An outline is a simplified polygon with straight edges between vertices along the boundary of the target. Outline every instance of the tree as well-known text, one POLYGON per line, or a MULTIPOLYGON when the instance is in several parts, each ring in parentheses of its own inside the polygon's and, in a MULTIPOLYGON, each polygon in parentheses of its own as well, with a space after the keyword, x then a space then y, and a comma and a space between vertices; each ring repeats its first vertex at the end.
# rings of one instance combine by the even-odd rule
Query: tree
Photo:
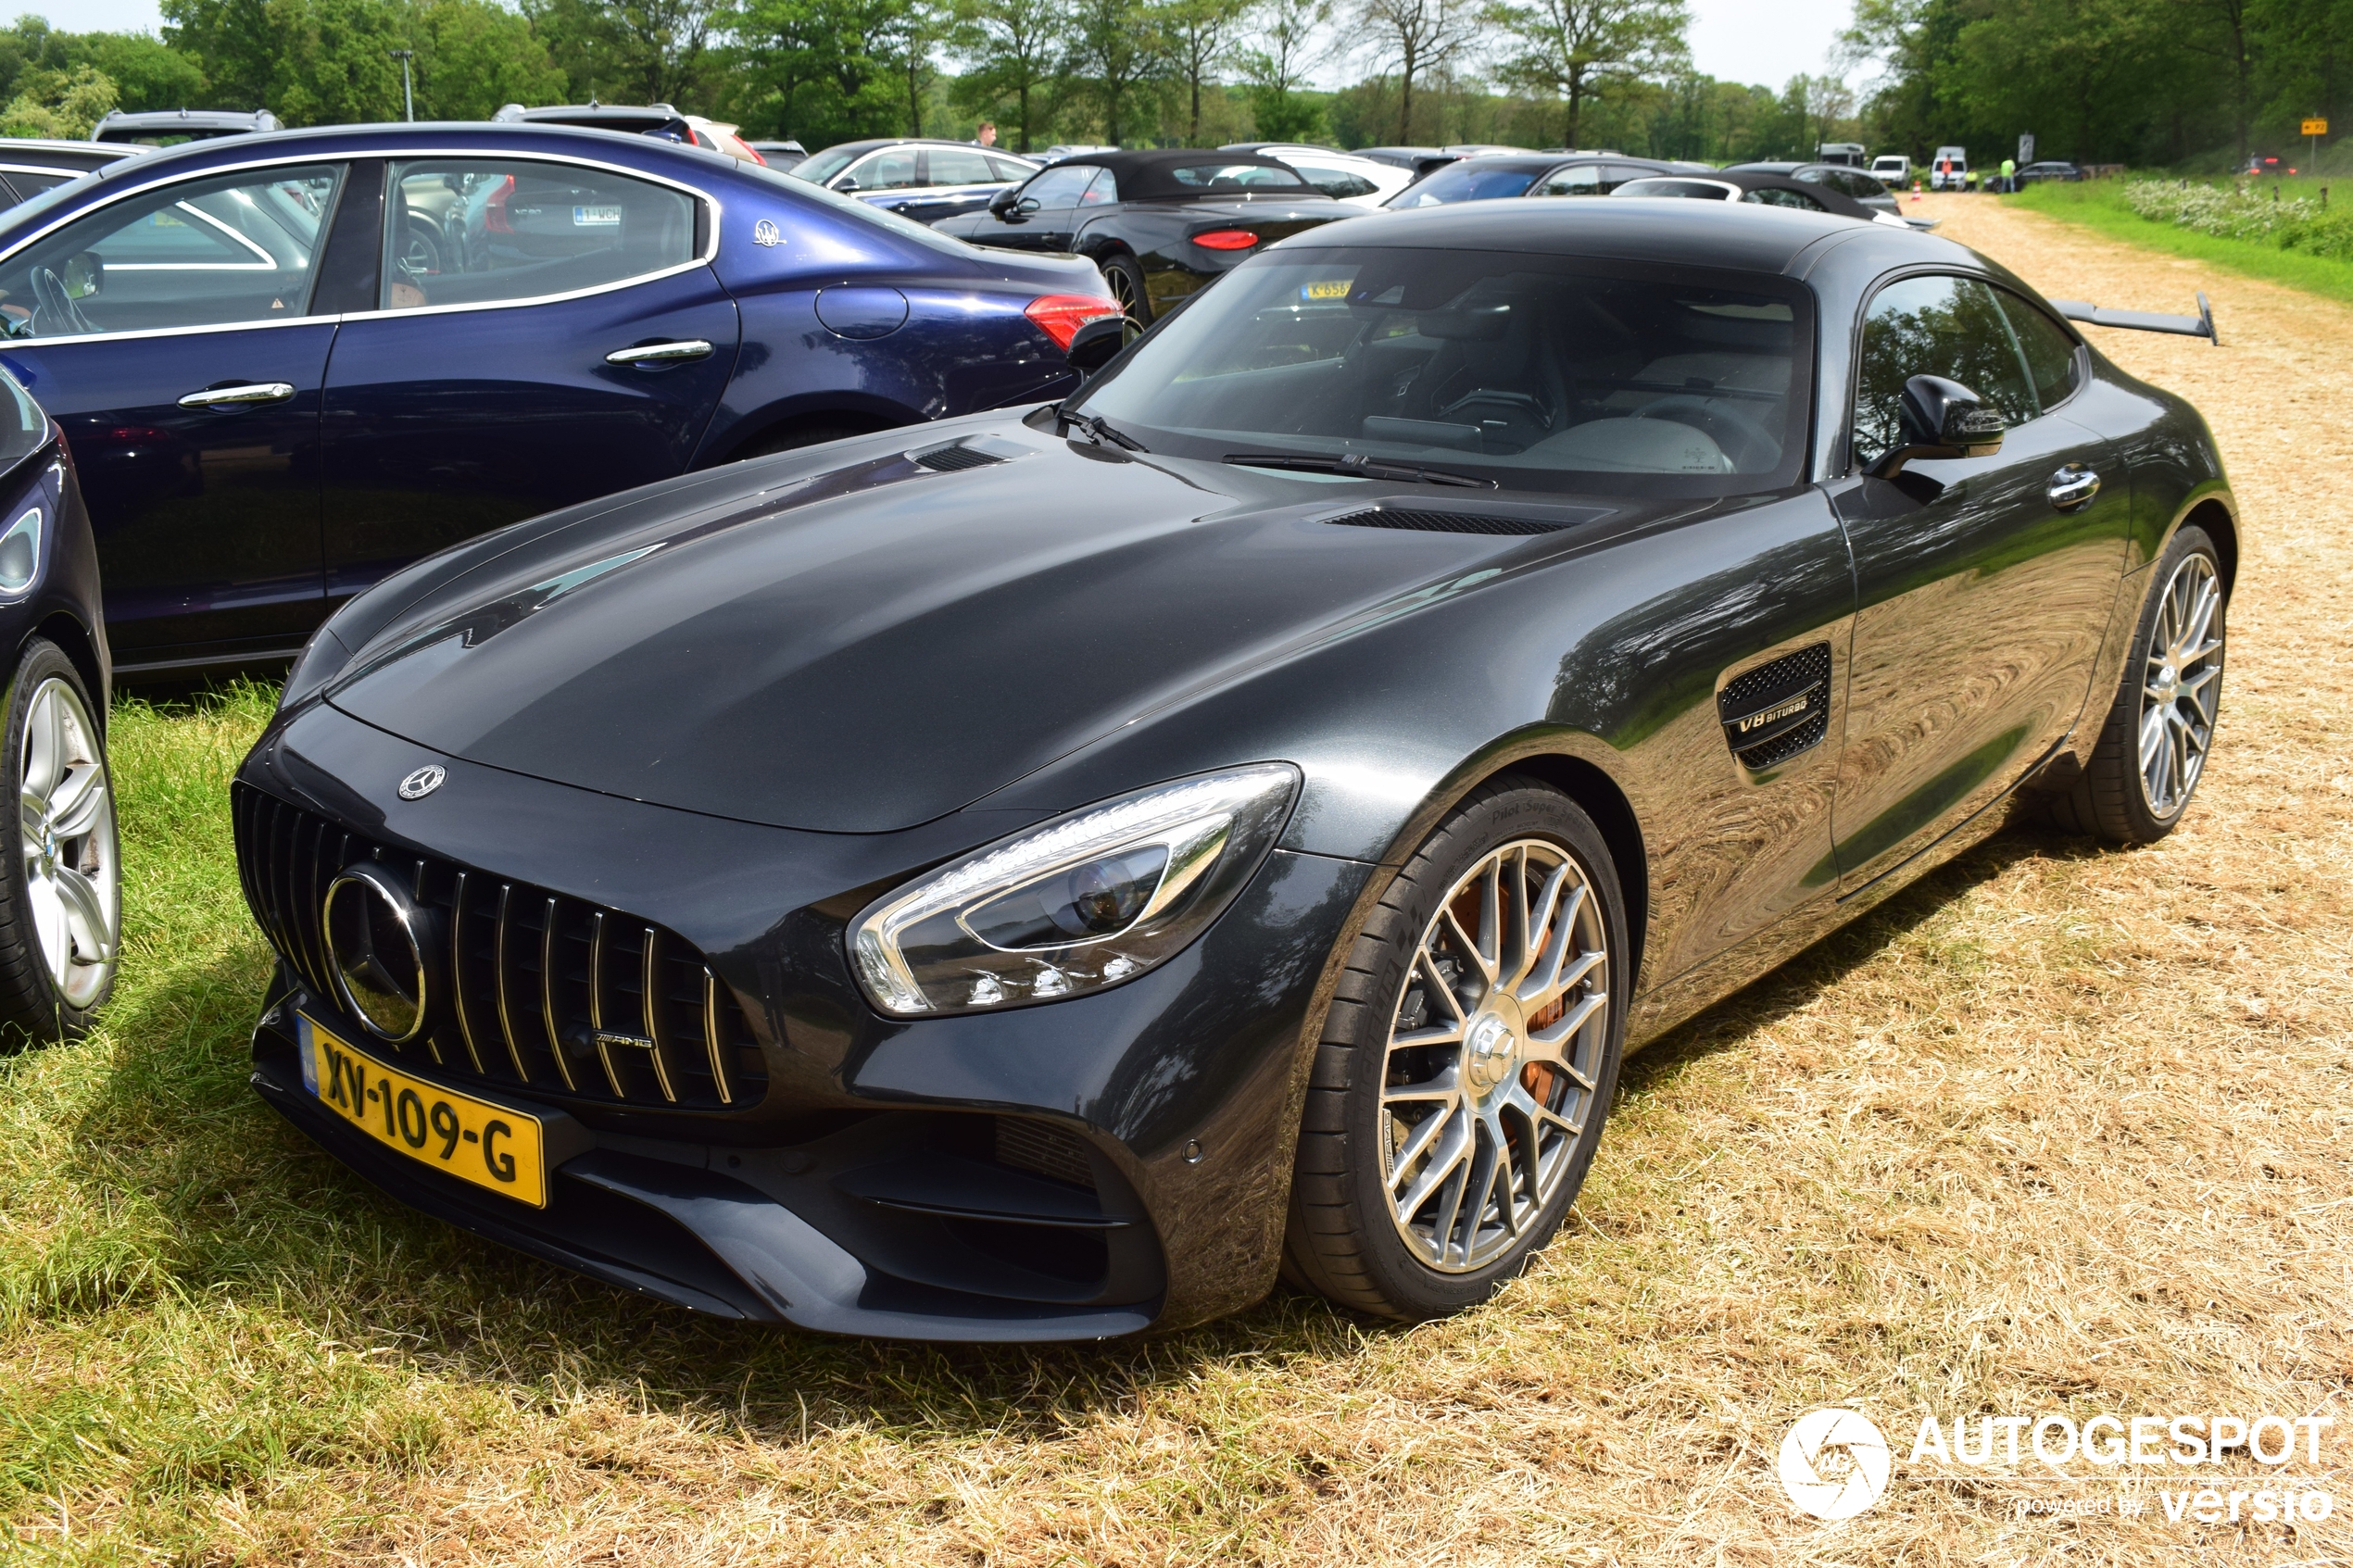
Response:
POLYGON ((202 107, 271 109, 289 125, 399 119, 403 112, 400 66, 390 52, 413 49, 417 106, 424 118, 485 118, 504 102, 542 100, 562 90, 563 82, 525 18, 484 0, 162 0, 170 47, 202 67, 209 103, 202 107))
POLYGON ((1185 83, 1189 95, 1188 145, 1197 145, 1201 140, 1202 86, 1205 82, 1213 82, 1232 49, 1235 32, 1245 11, 1245 0, 1172 0, 1164 15, 1169 55, 1176 75, 1185 83))
POLYGON ((893 60, 894 72, 907 109, 907 133, 917 138, 923 136, 923 106, 925 95, 938 74, 935 56, 947 26, 948 16, 929 0, 907 0, 885 34, 893 60))
POLYGON ((1029 152, 1044 98, 1056 79, 1071 39, 1072 22, 1063 0, 960 0, 950 35, 950 47, 970 69, 958 84, 963 101, 975 106, 1009 99, 1013 103, 1017 152, 1029 152))
POLYGON ((1128 129, 1127 107, 1135 94, 1164 80, 1169 68, 1168 44, 1161 16, 1138 0, 1076 0, 1074 38, 1068 63, 1100 109, 1104 142, 1120 146, 1128 129))
POLYGON ((1586 106, 1622 84, 1667 74, 1681 67, 1688 58, 1688 16, 1683 0, 1537 0, 1526 5, 1503 0, 1487 7, 1486 20, 1509 32, 1516 48, 1500 64, 1499 74, 1507 84, 1566 104, 1566 145, 1578 147, 1586 106))
POLYGON ((1473 41, 1475 18, 1464 0, 1359 0, 1358 20, 1378 63, 1395 69, 1399 87, 1398 139, 1401 144, 1411 144, 1415 83, 1425 74, 1447 65, 1473 41))
POLYGON ((35 69, 19 74, 17 96, 0 108, 0 136, 85 139, 97 121, 118 105, 116 83, 86 64, 70 72, 35 69))
POLYGON ((1298 94, 1322 53, 1315 40, 1332 16, 1332 0, 1263 0, 1248 17, 1259 47, 1241 50, 1235 58, 1244 77, 1259 138, 1271 141, 1303 141, 1316 134, 1324 118, 1320 106, 1298 94))

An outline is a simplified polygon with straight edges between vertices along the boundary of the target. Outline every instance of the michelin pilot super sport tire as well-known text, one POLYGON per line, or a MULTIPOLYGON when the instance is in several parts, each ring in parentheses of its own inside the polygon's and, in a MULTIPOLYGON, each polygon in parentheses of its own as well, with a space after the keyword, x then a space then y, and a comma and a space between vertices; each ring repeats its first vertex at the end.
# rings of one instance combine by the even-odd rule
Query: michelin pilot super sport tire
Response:
POLYGON ((1627 913, 1606 843, 1587 814, 1563 794, 1531 778, 1506 773, 1480 786, 1447 817, 1396 875, 1350 950, 1318 1044, 1306 1097, 1285 1241, 1284 1272, 1289 1279, 1353 1311, 1409 1322, 1445 1316, 1485 1300, 1555 1234, 1589 1170, 1615 1086, 1626 1021, 1627 913))

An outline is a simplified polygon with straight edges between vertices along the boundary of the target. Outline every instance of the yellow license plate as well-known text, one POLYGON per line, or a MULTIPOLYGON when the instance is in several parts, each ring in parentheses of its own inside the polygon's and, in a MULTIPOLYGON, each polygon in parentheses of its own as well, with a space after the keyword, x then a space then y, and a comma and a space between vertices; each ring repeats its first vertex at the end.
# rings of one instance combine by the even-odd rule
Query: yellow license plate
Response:
POLYGON ((531 1206, 544 1208, 547 1202, 543 1126, 536 1118, 417 1079, 357 1049, 306 1016, 299 1018, 310 1071, 304 1075, 322 1105, 382 1144, 428 1166, 531 1206))

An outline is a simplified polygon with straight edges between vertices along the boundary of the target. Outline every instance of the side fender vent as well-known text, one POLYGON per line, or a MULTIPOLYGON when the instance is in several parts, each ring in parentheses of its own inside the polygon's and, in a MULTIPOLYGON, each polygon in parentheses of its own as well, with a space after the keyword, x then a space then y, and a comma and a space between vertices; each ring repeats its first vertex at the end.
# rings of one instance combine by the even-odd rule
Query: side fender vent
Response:
POLYGON ((1829 644, 1819 642, 1739 674, 1728 682, 1718 694, 1719 716, 1729 746, 1743 767, 1755 772, 1774 768, 1821 743, 1828 733, 1830 686, 1832 660, 1829 644))
POLYGON ((1536 535, 1560 531, 1586 519, 1580 517, 1559 520, 1408 509, 1372 508, 1326 520, 1331 525, 1489 535, 1536 535))
POLYGON ((976 451, 962 445, 951 445, 912 455, 912 461, 931 470, 944 472, 963 470, 1002 463, 1005 458, 976 451))

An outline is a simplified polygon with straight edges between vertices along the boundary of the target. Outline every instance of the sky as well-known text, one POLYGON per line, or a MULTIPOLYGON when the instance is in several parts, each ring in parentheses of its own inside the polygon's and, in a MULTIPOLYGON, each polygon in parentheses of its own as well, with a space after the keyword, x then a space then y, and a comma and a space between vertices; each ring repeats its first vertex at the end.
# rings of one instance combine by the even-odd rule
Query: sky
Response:
MULTIPOLYGON (((1793 74, 1824 72, 1837 34, 1852 15, 1852 0, 1691 0, 1691 42, 1697 69, 1719 79, 1780 87, 1793 74)), ((157 30, 160 20, 156 0, 49 0, 16 7, 44 15, 56 27, 69 31, 157 30)))

